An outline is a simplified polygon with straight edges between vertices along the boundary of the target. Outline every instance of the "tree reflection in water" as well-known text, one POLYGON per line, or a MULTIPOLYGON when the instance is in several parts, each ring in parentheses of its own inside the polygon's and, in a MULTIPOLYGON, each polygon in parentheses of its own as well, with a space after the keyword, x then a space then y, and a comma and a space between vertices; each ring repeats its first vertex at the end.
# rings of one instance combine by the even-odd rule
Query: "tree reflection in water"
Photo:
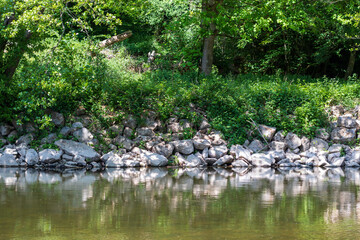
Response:
POLYGON ((0 172, 0 222, 1 230, 0 239, 19 238, 37 239, 42 238, 53 239, 73 237, 75 239, 165 239, 169 238, 182 239, 204 238, 211 239, 237 239, 241 238, 254 239, 262 238, 293 239, 307 239, 311 237, 317 239, 331 239, 360 238, 360 205, 358 190, 360 183, 360 171, 356 169, 324 169, 320 168, 308 169, 285 169, 277 170, 269 168, 239 169, 210 168, 206 169, 191 168, 187 169, 145 168, 139 169, 110 169, 97 173, 82 171, 66 171, 61 173, 2 168, 0 172))

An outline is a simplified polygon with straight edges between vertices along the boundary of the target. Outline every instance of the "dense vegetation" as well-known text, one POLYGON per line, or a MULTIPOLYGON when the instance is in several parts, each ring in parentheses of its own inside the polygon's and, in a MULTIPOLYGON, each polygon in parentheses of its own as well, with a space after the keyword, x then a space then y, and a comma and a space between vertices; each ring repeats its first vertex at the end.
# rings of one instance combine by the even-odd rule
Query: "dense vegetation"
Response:
POLYGON ((312 135, 317 128, 329 126, 326 109, 331 105, 342 104, 347 107, 354 107, 359 101, 360 86, 357 77, 360 72, 357 53, 360 41, 360 0, 335 1, 325 0, 316 1, 300 0, 251 1, 221 0, 123 0, 117 1, 89 0, 56 1, 38 0, 24 1, 0 0, 0 80, 0 122, 16 119, 20 122, 34 122, 44 129, 52 126, 46 113, 49 108, 68 115, 81 105, 105 125, 121 120, 125 114, 131 113, 139 116, 145 110, 155 110, 163 120, 174 114, 198 122, 201 116, 189 112, 191 103, 201 110, 209 119, 214 127, 220 130, 233 142, 240 142, 247 138, 253 122, 266 124, 301 134, 312 135), (127 30, 134 32, 132 37, 105 50, 98 48, 98 42, 127 30))

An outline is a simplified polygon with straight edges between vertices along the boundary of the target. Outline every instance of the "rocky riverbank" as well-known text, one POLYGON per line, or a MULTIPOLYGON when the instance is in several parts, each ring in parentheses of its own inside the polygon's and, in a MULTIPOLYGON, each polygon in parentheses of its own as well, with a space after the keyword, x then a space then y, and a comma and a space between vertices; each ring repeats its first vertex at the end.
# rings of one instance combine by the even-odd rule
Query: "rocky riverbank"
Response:
POLYGON ((92 169, 138 167, 164 167, 170 165, 184 167, 204 167, 208 166, 225 167, 295 167, 299 168, 322 167, 360 167, 360 149, 356 144, 358 139, 357 135, 360 129, 360 116, 358 108, 346 113, 341 106, 333 106, 331 110, 331 118, 337 118, 332 124, 331 129, 319 129, 315 138, 311 139, 304 136, 300 137, 293 133, 286 133, 273 127, 254 124, 261 138, 247 141, 242 145, 229 145, 220 132, 213 130, 207 120, 203 119, 198 128, 194 127, 192 123, 183 119, 170 118, 164 123, 157 119, 154 113, 147 114, 140 126, 134 117, 129 116, 120 124, 114 125, 107 129, 93 130, 97 133, 89 131, 87 117, 79 118, 82 122, 78 121, 65 127, 65 119, 61 113, 51 112, 52 120, 58 130, 41 139, 35 139, 36 127, 30 125, 20 126, 15 123, 11 124, 0 124, 0 167, 16 167, 50 169, 81 168, 92 169), (40 143, 38 147, 33 145, 35 141, 40 143), (22 132, 21 136, 17 137, 22 132))

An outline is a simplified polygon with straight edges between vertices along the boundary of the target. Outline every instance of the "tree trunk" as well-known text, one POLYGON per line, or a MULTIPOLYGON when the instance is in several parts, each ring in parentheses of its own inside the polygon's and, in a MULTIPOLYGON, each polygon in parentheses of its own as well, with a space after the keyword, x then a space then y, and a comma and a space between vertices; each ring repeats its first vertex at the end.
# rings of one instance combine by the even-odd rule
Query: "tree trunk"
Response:
POLYGON ((207 36, 205 38, 204 36, 203 45, 203 51, 201 65, 201 73, 208 75, 212 73, 213 57, 214 45, 217 33, 217 31, 216 26, 214 22, 214 18, 219 14, 217 10, 216 9, 218 5, 222 3, 223 0, 203 0, 202 3, 202 9, 203 13, 205 16, 209 16, 211 19, 210 23, 206 25, 204 24, 203 23, 201 27, 207 32, 207 36))
POLYGON ((128 38, 132 36, 132 32, 131 31, 127 31, 125 32, 120 34, 112 37, 103 41, 100 42, 98 46, 100 47, 98 48, 104 48, 114 44, 115 43, 122 41, 123 41, 128 38))
POLYGON ((356 57, 356 51, 354 50, 353 49, 350 53, 349 61, 346 73, 345 72, 345 77, 344 77, 346 81, 352 74, 354 69, 354 68, 356 57))

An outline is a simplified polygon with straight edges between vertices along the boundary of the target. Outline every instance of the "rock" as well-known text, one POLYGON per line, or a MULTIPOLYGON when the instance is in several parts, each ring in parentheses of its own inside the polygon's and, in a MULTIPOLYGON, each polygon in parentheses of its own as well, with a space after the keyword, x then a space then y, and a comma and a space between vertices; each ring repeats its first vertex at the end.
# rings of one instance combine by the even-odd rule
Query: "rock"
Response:
POLYGON ((153 151, 158 154, 165 156, 167 158, 168 158, 172 155, 175 148, 173 144, 165 144, 165 142, 161 142, 163 143, 157 144, 157 145, 153 147, 153 151))
POLYGON ((265 147, 264 145, 261 141, 257 140, 253 140, 248 147, 251 150, 255 153, 260 151, 264 149, 265 147))
POLYGON ((209 148, 205 148, 202 152, 202 155, 203 159, 204 159, 208 158, 209 154, 209 148))
POLYGON ((168 124, 167 128, 167 132, 174 133, 178 133, 183 131, 183 127, 179 124, 181 123, 175 122, 171 122, 173 123, 168 124))
POLYGON ((123 132, 124 126, 122 125, 112 125, 109 129, 110 132, 115 134, 117 135, 121 135, 123 132))
POLYGON ((328 140, 330 138, 330 134, 327 132, 325 128, 320 128, 322 129, 317 129, 316 132, 316 137, 324 140, 328 140))
POLYGON ((285 140, 285 141, 287 145, 290 149, 295 149, 301 146, 301 140, 296 134, 289 132, 286 137, 285 140))
POLYGON ((209 148, 211 145, 210 141, 209 141, 205 139, 194 138, 193 141, 192 139, 195 149, 200 150, 204 150, 205 148, 209 148))
POLYGON ((210 158, 214 158, 218 159, 225 155, 226 153, 227 155, 228 149, 225 145, 221 145, 219 146, 215 146, 210 148, 209 151, 209 156, 210 158))
POLYGON ((63 126, 65 124, 65 120, 63 114, 56 112, 51 112, 50 116, 51 115, 52 122, 53 122, 55 126, 60 127, 58 126, 63 126))
POLYGON ((328 150, 329 152, 330 153, 341 152, 343 148, 343 145, 341 144, 334 144, 330 146, 328 150))
POLYGON ((10 132, 15 128, 7 124, 0 124, 0 133, 2 136, 6 136, 10 134, 10 132))
POLYGON ((192 140, 180 140, 171 142, 174 146, 176 151, 182 154, 188 155, 194 152, 194 146, 192 140))
POLYGON ((199 130, 203 130, 211 127, 211 126, 206 119, 203 119, 200 124, 199 130))
POLYGON ((17 149, 9 146, 8 146, 5 148, 3 153, 6 154, 11 154, 15 156, 17 155, 17 149))
POLYGON ((55 133, 53 133, 49 134, 46 138, 45 136, 41 141, 41 144, 50 144, 54 142, 56 140, 57 136, 55 133))
POLYGON ((144 128, 138 128, 137 131, 137 135, 140 136, 147 136, 151 137, 155 135, 156 134, 152 131, 153 130, 147 127, 142 127, 144 128))
POLYGON ((226 155, 222 157, 217 160, 213 165, 216 166, 221 166, 225 164, 230 164, 233 160, 234 159, 233 156, 229 155, 226 155))
POLYGON ((80 122, 76 122, 72 124, 71 128, 71 132, 75 132, 75 131, 84 127, 82 123, 80 122))
POLYGON ((240 160, 236 160, 232 162, 232 167, 247 167, 249 166, 248 163, 244 162, 246 161, 240 160))
POLYGON ((340 105, 336 105, 338 106, 332 106, 331 109, 331 114, 336 117, 338 117, 344 114, 344 108, 340 105))
POLYGON ((330 164, 331 165, 327 165, 327 167, 339 167, 343 166, 345 158, 346 157, 340 157, 338 158, 334 158, 330 164))
POLYGON ((343 143, 354 141, 356 137, 356 130, 355 128, 351 129, 343 128, 334 128, 331 134, 331 138, 334 142, 343 143))
POLYGON ((230 149, 230 153, 235 159, 244 158, 248 160, 250 159, 251 155, 251 151, 247 149, 240 145, 232 145, 230 149))
POLYGON ((130 127, 128 128, 134 129, 136 128, 137 122, 134 116, 130 115, 129 114, 125 120, 124 119, 123 125, 126 127, 130 127))
POLYGON ((251 158, 252 165, 256 166, 267 167, 271 167, 275 162, 275 160, 272 155, 268 154, 258 153, 256 153, 252 155, 251 158))
POLYGON ((55 145, 56 145, 68 155, 77 156, 77 155, 82 156, 88 161, 96 161, 100 159, 100 155, 89 146, 83 143, 79 143, 71 140, 66 140, 62 139, 57 141, 56 140, 55 145))
POLYGON ((30 149, 26 151, 25 161, 28 165, 32 166, 38 163, 39 159, 39 155, 34 149, 30 149))
POLYGON ((30 144, 33 141, 34 137, 31 133, 24 135, 19 138, 16 142, 16 145, 26 145, 26 146, 30 144))
POLYGON ((186 158, 184 166, 189 167, 197 167, 205 164, 199 157, 193 154, 190 155, 186 158))
POLYGON ((62 155, 62 159, 64 159, 66 161, 73 161, 74 156, 69 155, 65 154, 62 155))
POLYGON ((340 116, 338 117, 337 126, 340 127, 349 128, 347 129, 355 128, 357 127, 357 123, 356 120, 351 117, 351 116, 346 115, 344 116, 340 116))
POLYGON ((90 131, 86 128, 82 128, 78 130, 76 130, 73 134, 73 136, 77 138, 79 142, 84 142, 82 143, 90 142, 93 138, 93 136, 90 131))
POLYGON ((277 162, 281 160, 286 158, 286 155, 284 151, 270 151, 266 153, 271 156, 275 159, 276 163, 277 162))
POLYGON ((134 145, 134 142, 128 139, 127 138, 120 135, 119 136, 115 138, 113 142, 118 146, 120 147, 118 148, 124 148, 130 152, 134 145))
POLYGON ((360 167, 360 165, 358 163, 354 162, 346 162, 345 160, 344 165, 345 163, 345 167, 360 167))
POLYGON ((134 130, 128 127, 125 127, 124 132, 123 133, 126 138, 131 138, 133 136, 134 132, 134 130))
POLYGON ((160 129, 162 125, 160 120, 151 119, 147 118, 145 123, 147 127, 154 131, 158 130, 160 129))
POLYGON ((286 158, 287 158, 294 162, 294 161, 299 160, 300 160, 300 155, 293 153, 287 153, 285 154, 286 158))
POLYGON ((300 150, 302 151, 306 151, 310 149, 310 140, 306 137, 302 137, 301 139, 301 143, 300 150))
POLYGON ((73 162, 80 163, 81 165, 85 164, 86 166, 86 161, 85 157, 78 155, 76 155, 75 157, 74 155, 73 162))
POLYGON ((140 155, 142 159, 146 162, 148 166, 157 167, 161 167, 166 166, 168 165, 168 161, 167 158, 162 155, 155 153, 154 153, 147 151, 142 151, 141 155, 140 155))
POLYGON ((219 159, 213 158, 205 158, 205 163, 209 166, 213 166, 213 164, 219 159))
POLYGON ((329 146, 327 142, 322 139, 318 138, 314 138, 311 142, 311 146, 315 147, 318 151, 323 151, 328 150, 329 146))
POLYGON ((19 165, 14 155, 5 153, 6 154, 1 155, 0 153, 0 166, 7 167, 18 167, 19 165))
POLYGON ((63 153, 63 151, 59 151, 52 149, 45 149, 39 152, 39 159, 41 163, 53 163, 59 161, 60 161, 61 157, 63 153))
POLYGON ((7 137, 8 139, 15 138, 19 135, 18 134, 17 130, 12 130, 14 131, 11 131, 7 137))
POLYGON ((264 125, 259 125, 259 129, 262 135, 267 141, 271 141, 274 136, 276 132, 276 128, 275 127, 271 127, 264 125))
POLYGON ((328 162, 332 163, 334 159, 341 157, 341 156, 340 152, 335 152, 337 153, 332 153, 328 155, 327 160, 328 158, 328 162))
POLYGON ((116 168, 135 167, 140 167, 140 162, 131 158, 134 156, 124 154, 126 155, 123 156, 123 157, 118 156, 117 154, 114 154, 106 161, 105 166, 109 168, 116 168))
POLYGON ((71 131, 71 128, 66 126, 64 127, 60 130, 59 134, 65 137, 69 135, 71 131))
POLYGON ((269 146, 270 148, 271 149, 277 151, 285 151, 287 147, 285 143, 284 142, 280 142, 274 141, 272 142, 271 142, 269 146))
POLYGON ((278 132, 274 135, 274 139, 272 140, 279 142, 281 142, 285 140, 285 138, 284 131, 280 131, 278 132))

